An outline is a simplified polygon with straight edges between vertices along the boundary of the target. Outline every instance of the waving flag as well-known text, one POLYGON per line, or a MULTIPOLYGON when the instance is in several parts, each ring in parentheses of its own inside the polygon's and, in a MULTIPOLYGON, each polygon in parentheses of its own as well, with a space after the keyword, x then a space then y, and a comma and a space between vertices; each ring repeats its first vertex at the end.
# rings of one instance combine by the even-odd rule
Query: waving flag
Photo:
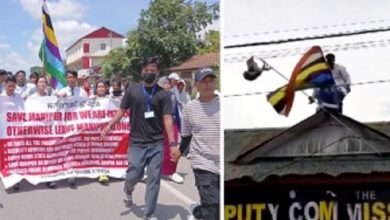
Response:
POLYGON ((330 68, 326 62, 321 49, 319 46, 313 46, 309 51, 304 54, 295 67, 291 76, 288 84, 284 86, 269 94, 268 94, 267 98, 270 103, 278 113, 287 116, 291 110, 294 99, 295 91, 299 90, 303 90, 308 88, 321 87, 326 87, 334 84, 334 82, 330 68))
POLYGON ((53 88, 62 87, 66 84, 65 72, 65 68, 63 63, 59 52, 57 40, 55 34, 46 4, 46 0, 42 0, 42 14, 43 34, 44 36, 41 45, 39 53, 40 58, 43 63, 43 67, 46 72, 51 76, 52 80, 52 84, 53 88))

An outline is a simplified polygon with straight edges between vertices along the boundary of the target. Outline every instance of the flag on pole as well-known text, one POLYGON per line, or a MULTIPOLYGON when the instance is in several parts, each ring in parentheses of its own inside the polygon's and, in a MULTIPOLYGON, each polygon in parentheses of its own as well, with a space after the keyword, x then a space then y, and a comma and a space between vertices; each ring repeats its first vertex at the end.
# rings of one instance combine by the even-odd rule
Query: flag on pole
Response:
POLYGON ((319 87, 325 87, 330 86, 335 84, 333 78, 331 71, 324 57, 320 46, 313 46, 310 50, 306 52, 296 65, 293 71, 288 84, 267 95, 268 102, 271 104, 278 113, 283 115, 288 116, 293 104, 294 99, 295 91, 302 90, 310 88, 319 87))
POLYGON ((65 84, 66 86, 65 67, 61 58, 55 33, 48 10, 46 4, 46 0, 42 0, 42 16, 43 34, 43 38, 40 49, 39 53, 39 57, 42 61, 44 70, 51 76, 53 88, 62 88, 65 84))

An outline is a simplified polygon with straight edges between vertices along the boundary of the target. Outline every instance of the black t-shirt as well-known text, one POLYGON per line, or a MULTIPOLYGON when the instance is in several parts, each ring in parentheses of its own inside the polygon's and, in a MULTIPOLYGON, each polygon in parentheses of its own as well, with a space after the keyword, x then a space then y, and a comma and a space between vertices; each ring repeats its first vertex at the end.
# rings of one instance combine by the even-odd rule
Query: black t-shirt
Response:
POLYGON ((166 91, 157 85, 156 84, 153 90, 153 87, 145 87, 146 96, 144 92, 144 84, 136 84, 138 85, 131 86, 127 89, 121 103, 120 107, 126 110, 130 108, 130 123, 131 129, 130 136, 132 144, 143 144, 158 143, 163 141, 163 130, 164 128, 163 115, 168 114, 173 114, 174 110, 172 105, 171 92, 166 91), (147 110, 148 96, 152 94, 151 104, 152 102, 151 108, 154 113, 154 117, 150 118, 145 118, 145 113, 147 110))

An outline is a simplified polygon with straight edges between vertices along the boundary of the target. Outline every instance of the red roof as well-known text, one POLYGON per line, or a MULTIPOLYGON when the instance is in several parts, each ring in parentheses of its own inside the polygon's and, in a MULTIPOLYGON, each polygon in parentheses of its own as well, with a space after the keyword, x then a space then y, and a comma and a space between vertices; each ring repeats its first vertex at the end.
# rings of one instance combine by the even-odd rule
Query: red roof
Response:
POLYGON ((219 52, 217 53, 211 53, 202 55, 198 55, 194 56, 180 64, 176 66, 169 68, 170 71, 174 71, 191 70, 195 70, 200 68, 209 67, 220 63, 220 54, 219 52))
POLYGON ((80 38, 65 50, 67 51, 76 44, 80 41, 84 39, 101 38, 124 38, 124 36, 120 34, 105 27, 102 27, 80 38))

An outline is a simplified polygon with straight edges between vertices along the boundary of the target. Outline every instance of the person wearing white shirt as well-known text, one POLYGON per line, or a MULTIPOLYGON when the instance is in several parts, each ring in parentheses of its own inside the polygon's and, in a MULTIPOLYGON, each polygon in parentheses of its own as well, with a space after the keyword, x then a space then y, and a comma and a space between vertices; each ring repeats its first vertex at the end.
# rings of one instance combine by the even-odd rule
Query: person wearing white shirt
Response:
POLYGON ((21 98, 21 96, 17 93, 16 92, 16 85, 17 81, 15 77, 16 76, 8 76, 5 81, 4 88, 4 89, 0 95, 3 96, 13 97, 17 98, 21 98))
POLYGON ((309 102, 310 104, 314 102, 314 99, 317 99, 319 104, 321 107, 317 108, 317 111, 324 107, 331 110, 335 111, 339 113, 343 113, 342 112, 343 101, 345 97, 350 91, 351 78, 345 67, 339 64, 335 64, 335 55, 330 53, 326 55, 326 59, 332 73, 332 76, 335 83, 335 86, 324 88, 314 88, 313 97, 309 97, 309 102))
MULTIPOLYGON (((66 70, 66 77, 68 85, 53 94, 59 98, 63 98, 72 96, 83 97, 88 97, 88 96, 85 90, 77 86, 77 81, 78 75, 77 71, 68 70, 67 72, 66 70)), ((68 179, 68 182, 72 188, 73 187, 76 185, 76 178, 73 177, 68 179)))
MULTIPOLYGON (((4 88, 5 87, 0 96, 6 96, 11 97, 17 99, 22 99, 20 95, 15 92, 16 86, 16 81, 17 83, 15 76, 11 76, 13 75, 6 77, 4 88)), ((15 191, 18 191, 19 189, 20 184, 18 183, 17 183, 11 188, 15 191)))
POLYGON ((46 77, 44 76, 40 76, 37 81, 37 83, 36 92, 31 95, 30 97, 39 97, 48 96, 48 81, 46 77))
POLYGON ((35 85, 31 85, 27 86, 26 81, 26 75, 25 71, 21 70, 15 73, 17 84, 15 92, 19 94, 24 100, 29 96, 33 94, 35 90, 35 85))
POLYGON ((66 73, 66 77, 68 85, 65 87, 54 93, 57 97, 62 98, 71 96, 84 97, 88 97, 88 96, 85 90, 78 86, 77 85, 77 79, 78 73, 75 71, 68 70, 66 73))

